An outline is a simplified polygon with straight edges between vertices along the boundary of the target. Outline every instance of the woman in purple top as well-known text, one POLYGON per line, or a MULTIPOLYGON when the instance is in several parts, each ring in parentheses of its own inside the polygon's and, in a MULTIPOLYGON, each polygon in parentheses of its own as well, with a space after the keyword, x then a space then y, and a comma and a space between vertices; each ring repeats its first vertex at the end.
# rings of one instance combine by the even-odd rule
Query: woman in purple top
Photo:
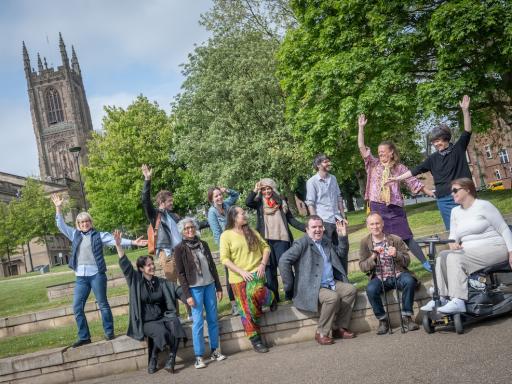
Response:
MULTIPOLYGON (((421 249, 415 241, 408 223, 399 183, 388 183, 388 179, 407 172, 408 168, 399 162, 399 155, 395 145, 390 141, 382 141, 378 147, 378 158, 374 157, 364 142, 364 128, 367 122, 365 115, 361 114, 358 120, 358 144, 361 155, 364 159, 367 176, 365 199, 369 202, 370 210, 379 213, 384 221, 384 233, 397 235, 402 238, 416 258, 420 261, 426 270, 432 270, 421 249)), ((404 180, 409 190, 414 194, 421 192, 433 197, 433 192, 426 188, 415 176, 404 180)))

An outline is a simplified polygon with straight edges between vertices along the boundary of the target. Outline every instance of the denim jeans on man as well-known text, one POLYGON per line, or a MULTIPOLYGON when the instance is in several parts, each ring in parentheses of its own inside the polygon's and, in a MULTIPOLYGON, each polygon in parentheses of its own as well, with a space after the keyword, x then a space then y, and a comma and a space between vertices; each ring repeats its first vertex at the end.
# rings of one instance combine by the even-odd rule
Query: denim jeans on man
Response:
MULTIPOLYGON (((407 316, 412 316, 413 312, 414 294, 416 286, 416 281, 409 272, 402 272, 397 279, 398 287, 402 292, 402 315, 407 316)), ((386 313, 381 299, 382 285, 380 278, 374 277, 369 283, 366 290, 367 296, 377 319, 381 320, 386 318, 386 313)), ((384 281, 384 286, 386 291, 390 290, 395 288, 395 277, 390 277, 384 281)))
POLYGON ((96 273, 95 275, 89 276, 77 276, 74 290, 73 305, 73 309, 78 329, 78 336, 79 340, 85 340, 90 339, 90 334, 88 325, 84 310, 85 305, 90 293, 91 288, 95 296, 98 306, 100 310, 105 336, 110 337, 114 336, 113 319, 111 310, 108 302, 106 293, 107 287, 107 277, 105 273, 96 273))
POLYGON ((206 313, 206 319, 208 326, 208 334, 210 349, 213 350, 218 348, 219 340, 219 332, 217 316, 217 305, 215 283, 208 284, 210 285, 195 287, 190 287, 190 292, 195 302, 195 306, 191 307, 192 311, 192 332, 194 352, 196 357, 202 357, 205 351, 204 340, 204 333, 203 306, 206 313))
POLYGON ((451 210, 458 205, 454 201, 453 197, 450 193, 450 195, 446 195, 441 197, 438 197, 436 201, 442 217, 446 230, 450 231, 450 224, 451 210))

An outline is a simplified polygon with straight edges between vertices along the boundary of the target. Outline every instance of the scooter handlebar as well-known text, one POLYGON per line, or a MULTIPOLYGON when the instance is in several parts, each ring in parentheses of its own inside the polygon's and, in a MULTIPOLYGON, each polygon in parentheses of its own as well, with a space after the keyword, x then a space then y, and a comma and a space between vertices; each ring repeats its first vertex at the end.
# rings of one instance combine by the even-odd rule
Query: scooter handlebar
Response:
POLYGON ((420 246, 424 245, 437 244, 442 244, 455 243, 455 240, 452 239, 448 239, 444 240, 439 238, 440 237, 429 237, 431 238, 420 239, 422 240, 417 240, 417 242, 420 246))

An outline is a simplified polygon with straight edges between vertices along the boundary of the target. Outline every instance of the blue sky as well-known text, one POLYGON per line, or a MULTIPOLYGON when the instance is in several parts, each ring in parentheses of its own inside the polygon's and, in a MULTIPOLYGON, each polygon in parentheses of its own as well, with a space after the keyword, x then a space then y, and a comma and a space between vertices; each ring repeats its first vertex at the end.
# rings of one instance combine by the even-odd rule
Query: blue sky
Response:
POLYGON ((0 50, 2 57, 0 64, 0 171, 25 176, 35 176, 39 174, 36 144, 32 125, 22 58, 22 40, 26 43, 32 66, 37 68, 37 52, 46 57, 49 65, 56 67, 61 65, 57 34, 62 33, 70 57, 73 44, 79 60, 95 130, 100 130, 104 104, 126 107, 141 93, 160 104, 166 111, 170 110, 169 104, 178 92, 183 79, 180 66, 196 46, 207 40, 209 34, 198 23, 200 15, 210 8, 212 0, 0 0, 0 50))

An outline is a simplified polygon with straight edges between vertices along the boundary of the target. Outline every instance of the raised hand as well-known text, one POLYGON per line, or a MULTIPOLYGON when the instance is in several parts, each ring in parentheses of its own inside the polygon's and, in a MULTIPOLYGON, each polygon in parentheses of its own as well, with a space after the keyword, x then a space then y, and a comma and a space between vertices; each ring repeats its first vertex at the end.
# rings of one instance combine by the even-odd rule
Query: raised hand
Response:
POLYGON ((56 208, 61 208, 63 204, 64 200, 61 195, 55 193, 51 195, 52 202, 53 202, 56 208))
POLYGON ((144 176, 145 180, 151 180, 152 173, 152 169, 146 164, 143 164, 141 168, 144 176))
POLYGON ((228 191, 228 189, 224 187, 221 187, 219 188, 222 193, 227 193, 228 191))
POLYGON ((468 95, 464 95, 462 100, 459 103, 459 105, 463 111, 468 111, 469 109, 470 102, 470 98, 468 95))
POLYGON ((259 192, 261 187, 260 184, 259 180, 255 185, 254 192, 259 192))
POLYGON ((358 125, 360 129, 364 129, 367 123, 367 120, 365 114, 360 114, 358 118, 358 125))
POLYGON ((140 247, 144 247, 147 246, 148 240, 144 240, 142 235, 141 237, 137 238, 137 239, 132 241, 132 244, 140 247))
POLYGON ((347 224, 345 220, 340 221, 336 220, 336 229, 339 236, 346 236, 347 234, 347 224))
POLYGON ((121 247, 122 232, 121 231, 116 229, 115 231, 114 229, 113 236, 115 241, 116 247, 121 247))

